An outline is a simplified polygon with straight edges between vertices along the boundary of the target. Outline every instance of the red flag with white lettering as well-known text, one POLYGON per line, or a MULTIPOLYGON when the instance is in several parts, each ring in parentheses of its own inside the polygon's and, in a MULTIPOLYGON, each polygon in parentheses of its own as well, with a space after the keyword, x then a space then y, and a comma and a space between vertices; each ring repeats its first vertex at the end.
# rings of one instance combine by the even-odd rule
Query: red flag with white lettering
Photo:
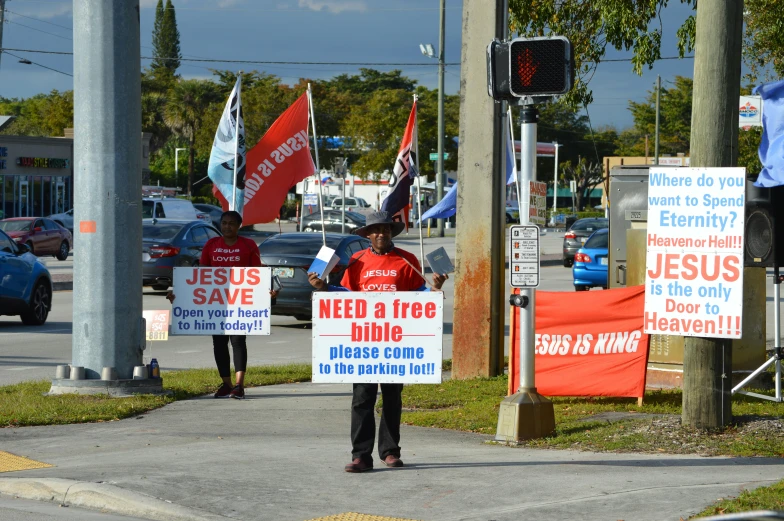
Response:
MULTIPOLYGON (((243 225, 271 222, 277 217, 289 191, 298 182, 314 174, 315 167, 310 151, 308 135, 309 111, 307 95, 306 92, 275 121, 262 138, 246 155, 246 166, 243 217, 243 225)), ((228 203, 213 188, 213 193, 218 197, 224 210, 228 209, 228 203)))

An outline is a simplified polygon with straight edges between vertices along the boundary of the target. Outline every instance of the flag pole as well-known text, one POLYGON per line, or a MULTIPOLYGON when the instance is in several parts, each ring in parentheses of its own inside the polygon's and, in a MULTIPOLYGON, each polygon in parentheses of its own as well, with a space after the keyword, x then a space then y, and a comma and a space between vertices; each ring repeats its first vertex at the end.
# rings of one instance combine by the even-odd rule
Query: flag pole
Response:
POLYGON ((326 238, 324 222, 322 187, 322 183, 320 177, 320 169, 318 153, 317 137, 315 119, 312 98, 311 84, 308 83, 307 93, 313 133, 314 147, 316 170, 314 175, 317 179, 318 185, 319 207, 322 232, 323 245, 326 246, 326 238))
POLYGON ((230 210, 236 210, 237 175, 238 159, 239 127, 240 108, 241 100, 241 79, 242 71, 240 70, 238 74, 237 85, 238 89, 237 90, 237 108, 235 118, 235 142, 234 161, 233 184, 232 199, 229 206, 230 210))
POLYGON ((420 262, 423 273, 425 271, 425 265, 422 224, 421 199, 421 179, 419 167, 418 131, 418 104, 417 106, 418 96, 414 93, 414 103, 416 108, 415 121, 415 133, 416 137, 415 148, 415 154, 417 177, 416 175, 417 185, 417 211, 419 223, 418 223, 420 250, 420 262))
MULTIPOLYGON (((514 144, 514 127, 511 107, 507 106, 507 115, 509 123, 509 137, 511 144, 513 154, 512 160, 516 162, 516 154, 514 144)), ((515 163, 514 167, 515 171, 515 183, 518 200, 518 208, 519 212, 522 212, 522 203, 523 205, 520 183, 520 172, 518 172, 515 163)), ((523 219, 521 215, 519 219, 523 219)))

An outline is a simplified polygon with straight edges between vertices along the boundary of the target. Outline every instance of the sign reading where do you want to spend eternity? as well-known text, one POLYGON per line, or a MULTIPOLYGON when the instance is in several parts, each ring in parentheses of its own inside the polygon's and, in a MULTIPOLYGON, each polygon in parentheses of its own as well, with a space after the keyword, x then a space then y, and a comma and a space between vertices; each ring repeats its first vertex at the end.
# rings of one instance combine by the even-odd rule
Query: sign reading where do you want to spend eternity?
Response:
POLYGON ((745 200, 745 168, 669 168, 651 167, 649 172, 645 308, 644 326, 646 333, 721 338, 740 338, 742 334, 744 216, 745 200))

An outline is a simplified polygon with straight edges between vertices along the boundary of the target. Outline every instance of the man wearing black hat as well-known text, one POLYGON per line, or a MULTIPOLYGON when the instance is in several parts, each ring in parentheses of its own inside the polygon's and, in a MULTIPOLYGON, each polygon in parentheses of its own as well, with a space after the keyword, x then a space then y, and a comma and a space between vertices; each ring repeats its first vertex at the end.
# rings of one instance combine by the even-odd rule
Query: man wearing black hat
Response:
MULTIPOLYGON (((421 273, 421 268, 416 257, 410 253, 395 247, 392 241, 405 227, 405 223, 392 221, 388 212, 373 212, 367 217, 365 226, 356 230, 355 234, 368 238, 371 242, 371 247, 353 255, 343 276, 340 286, 330 286, 315 273, 308 273, 310 284, 319 291, 426 291, 426 281, 421 273)), ((352 462, 345 466, 345 472, 357 473, 374 469, 372 456, 375 434, 374 409, 379 383, 354 383, 351 422, 352 462)), ((403 467, 400 457, 400 423, 402 411, 402 384, 381 384, 383 403, 379 428, 378 452, 381 459, 387 467, 403 467)), ((448 276, 434 273, 432 288, 439 291, 448 276)))

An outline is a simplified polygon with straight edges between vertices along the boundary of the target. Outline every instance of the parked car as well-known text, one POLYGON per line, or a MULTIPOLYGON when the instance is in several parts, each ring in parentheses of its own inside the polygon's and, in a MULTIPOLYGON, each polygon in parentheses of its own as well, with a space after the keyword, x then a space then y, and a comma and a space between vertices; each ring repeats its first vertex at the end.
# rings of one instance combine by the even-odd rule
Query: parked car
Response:
POLYGON ((210 224, 199 221, 184 221, 165 219, 144 219, 142 226, 142 236, 143 286, 151 286, 156 290, 167 290, 172 284, 174 267, 187 266, 198 266, 203 247, 210 238, 221 236, 220 232, 210 224))
POLYGON ((590 235, 597 230, 609 227, 609 220, 605 218, 583 218, 575 221, 567 230, 564 236, 563 245, 563 263, 564 267, 572 267, 575 255, 585 242, 590 235))
POLYGON ((142 198, 142 218, 170 219, 181 220, 200 220, 208 223, 212 222, 210 214, 198 211, 190 201, 184 199, 172 198, 142 198))
MULTIPOLYGON (((342 212, 336 209, 324 211, 324 218, 322 222, 320 211, 304 215, 301 220, 302 224, 297 226, 297 231, 314 232, 319 232, 323 229, 327 232, 342 233, 342 212)), ((345 233, 350 233, 366 224, 366 216, 347 210, 345 211, 345 233)))
POLYGON ((193 206, 200 212, 209 214, 212 225, 218 229, 220 229, 220 220, 223 213, 224 212, 222 208, 217 206, 206 204, 198 203, 194 203, 193 206))
POLYGON ((609 231, 606 227, 598 230, 588 237, 583 247, 579 249, 575 255, 572 269, 574 286, 576 291, 583 291, 595 287, 607 288, 608 282, 608 257, 609 231))
POLYGON ((74 229, 73 222, 74 209, 73 208, 65 212, 51 215, 47 217, 57 223, 61 226, 67 229, 73 234, 74 229))
POLYGON ((520 223, 520 212, 519 205, 517 201, 507 201, 505 209, 506 221, 507 224, 512 223, 520 223))
MULTIPOLYGON (((278 275, 282 288, 272 309, 272 314, 292 316, 299 320, 311 320, 312 306, 311 296, 313 289, 308 280, 307 271, 323 244, 321 234, 283 233, 270 237, 259 245, 263 265, 271 267, 274 275, 278 275)), ((326 245, 330 248, 334 249, 340 260, 327 278, 328 283, 338 286, 352 254, 370 247, 370 241, 360 236, 328 233, 326 237, 326 245)))
POLYGON ((46 322, 52 303, 52 282, 49 272, 42 262, 32 254, 26 244, 19 244, 4 232, 0 231, 0 315, 20 316, 23 323, 27 325, 41 325, 46 322))
MULTIPOLYGON (((352 209, 350 210, 369 208, 372 206, 362 198, 356 197, 345 197, 345 206, 347 210, 352 209)), ((343 198, 339 197, 335 197, 329 204, 330 209, 341 209, 343 205, 343 198)), ((326 209, 326 203, 325 206, 326 209)))
POLYGON ((66 260, 70 251, 72 243, 72 234, 62 226, 47 218, 33 217, 18 217, 0 220, 0 229, 4 231, 18 243, 25 244, 35 256, 52 255, 62 261, 66 260))

